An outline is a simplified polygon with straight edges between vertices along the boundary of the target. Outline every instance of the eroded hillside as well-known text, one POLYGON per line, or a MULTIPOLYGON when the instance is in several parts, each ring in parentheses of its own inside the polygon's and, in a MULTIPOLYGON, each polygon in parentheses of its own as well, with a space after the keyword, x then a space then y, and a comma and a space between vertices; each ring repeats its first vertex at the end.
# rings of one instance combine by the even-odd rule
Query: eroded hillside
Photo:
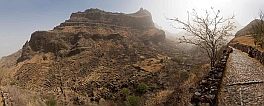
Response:
MULTIPOLYGON (((46 31, 37 31, 32 34, 30 40, 23 45, 21 56, 15 59, 17 61, 9 70, 6 76, 3 77, 2 84, 9 85, 14 85, 24 89, 36 92, 42 97, 44 101, 52 99, 56 100, 58 105, 66 104, 67 105, 90 105, 94 106, 98 105, 109 106, 116 105, 121 106, 134 103, 134 102, 150 106, 158 105, 161 106, 172 102, 169 98, 179 98, 172 103, 178 103, 182 92, 180 87, 189 76, 189 71, 184 69, 190 69, 198 64, 193 64, 199 55, 190 55, 178 51, 173 43, 165 38, 165 32, 154 27, 151 14, 147 10, 141 9, 137 12, 132 14, 116 13, 107 12, 97 9, 89 9, 83 12, 73 13, 69 19, 57 26, 52 30, 46 31)), ((200 63, 208 59, 199 57, 200 63)), ((197 51, 192 53, 197 54, 197 51)))

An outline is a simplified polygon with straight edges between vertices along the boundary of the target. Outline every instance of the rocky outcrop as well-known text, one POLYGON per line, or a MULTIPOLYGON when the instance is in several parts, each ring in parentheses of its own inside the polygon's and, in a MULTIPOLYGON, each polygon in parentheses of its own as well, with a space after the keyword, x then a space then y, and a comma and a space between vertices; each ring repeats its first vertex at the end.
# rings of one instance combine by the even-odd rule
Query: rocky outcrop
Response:
POLYGON ((32 50, 30 46, 29 47, 29 43, 27 40, 26 42, 23 46, 22 49, 21 58, 20 56, 17 60, 17 62, 25 61, 23 60, 29 59, 34 55, 32 50))
POLYGON ((116 13, 107 12, 97 9, 89 9, 83 12, 72 13, 69 20, 67 20, 63 23, 62 23, 58 26, 54 28, 56 29, 60 29, 61 27, 68 26, 97 26, 97 24, 104 24, 122 26, 129 27, 137 29, 144 29, 155 28, 154 24, 152 20, 152 17, 150 12, 142 8, 137 12, 132 14, 116 13))

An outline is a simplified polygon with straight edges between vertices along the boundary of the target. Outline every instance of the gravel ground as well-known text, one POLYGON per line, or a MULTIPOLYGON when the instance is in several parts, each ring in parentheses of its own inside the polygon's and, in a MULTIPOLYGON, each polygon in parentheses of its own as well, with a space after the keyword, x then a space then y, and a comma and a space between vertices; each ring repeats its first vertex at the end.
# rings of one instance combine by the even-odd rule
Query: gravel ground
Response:
POLYGON ((227 64, 227 68, 224 76, 223 79, 222 85, 218 99, 218 102, 219 106, 264 106, 264 85, 263 80, 264 82, 264 66, 261 64, 255 59, 254 58, 250 58, 247 54, 240 51, 236 49, 233 49, 233 53, 231 53, 227 64))

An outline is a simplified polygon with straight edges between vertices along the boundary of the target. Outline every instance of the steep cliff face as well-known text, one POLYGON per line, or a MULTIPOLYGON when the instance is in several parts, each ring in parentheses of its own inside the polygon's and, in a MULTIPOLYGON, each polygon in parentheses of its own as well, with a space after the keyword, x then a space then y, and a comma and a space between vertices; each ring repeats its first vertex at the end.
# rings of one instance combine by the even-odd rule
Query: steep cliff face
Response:
POLYGON ((154 26, 151 15, 148 11, 141 8, 138 12, 132 14, 116 13, 107 12, 97 9, 89 9, 84 12, 73 13, 70 18, 56 27, 52 30, 48 31, 37 31, 32 34, 29 42, 26 42, 22 49, 22 55, 18 62, 20 62, 31 58, 34 54, 39 53, 46 53, 50 52, 55 54, 57 56, 71 56, 81 52, 95 47, 96 42, 102 41, 102 42, 111 40, 123 42, 128 43, 127 41, 136 42, 143 41, 145 46, 151 43, 156 43, 164 41, 165 37, 164 31, 156 29, 154 26))
POLYGON ((154 24, 152 20, 152 17, 150 12, 141 8, 138 12, 132 14, 116 13, 107 12, 97 9, 89 9, 84 12, 80 12, 74 13, 71 15, 69 20, 67 20, 63 23, 61 23, 59 27, 63 26, 82 25, 87 26, 91 26, 88 24, 97 24, 95 23, 108 24, 122 26, 129 27, 137 29, 145 29, 154 28, 154 24))

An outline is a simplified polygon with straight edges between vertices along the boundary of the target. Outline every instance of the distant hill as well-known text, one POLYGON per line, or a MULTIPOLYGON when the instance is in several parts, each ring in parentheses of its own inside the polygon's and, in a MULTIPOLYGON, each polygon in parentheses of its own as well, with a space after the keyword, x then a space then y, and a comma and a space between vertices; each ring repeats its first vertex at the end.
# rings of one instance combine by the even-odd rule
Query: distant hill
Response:
POLYGON ((244 27, 238 31, 237 32, 235 35, 235 37, 246 35, 250 34, 250 29, 251 31, 252 26, 261 21, 258 19, 256 19, 252 21, 244 27))
MULTIPOLYGON (((253 20, 250 23, 240 30, 235 34, 235 38, 230 41, 229 44, 234 46, 241 45, 239 44, 250 46, 257 49, 261 51, 263 51, 263 46, 262 48, 263 42, 263 41, 260 40, 264 40, 263 39, 263 35, 262 37, 260 36, 259 35, 259 39, 257 39, 261 41, 258 41, 256 44, 256 38, 253 37, 251 33, 251 31, 253 27, 254 26, 259 24, 261 20, 257 19, 253 20)), ((246 47, 242 49, 244 49, 244 51, 248 49, 246 47)), ((242 46, 241 46, 239 47, 244 47, 242 46)))
POLYGON ((0 68, 9 68, 15 66, 17 63, 17 61, 20 57, 22 53, 22 50, 21 49, 16 52, 8 56, 3 56, 0 61, 0 68))

